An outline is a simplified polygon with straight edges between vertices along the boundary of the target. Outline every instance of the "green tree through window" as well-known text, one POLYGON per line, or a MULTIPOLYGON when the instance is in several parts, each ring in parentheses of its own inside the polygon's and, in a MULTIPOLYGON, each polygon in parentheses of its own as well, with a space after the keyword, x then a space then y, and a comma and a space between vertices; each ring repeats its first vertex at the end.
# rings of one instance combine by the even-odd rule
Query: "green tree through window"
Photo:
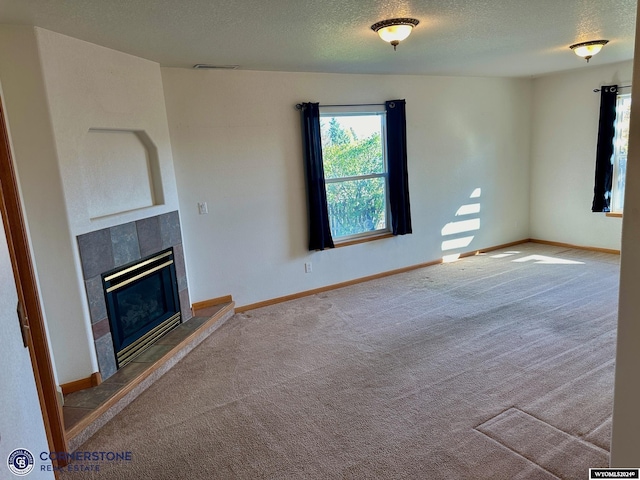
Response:
POLYGON ((387 172, 383 145, 384 121, 384 113, 368 113, 364 114, 334 115, 322 115, 321 124, 323 160, 330 224, 332 235, 336 239, 375 232, 387 229, 387 172))

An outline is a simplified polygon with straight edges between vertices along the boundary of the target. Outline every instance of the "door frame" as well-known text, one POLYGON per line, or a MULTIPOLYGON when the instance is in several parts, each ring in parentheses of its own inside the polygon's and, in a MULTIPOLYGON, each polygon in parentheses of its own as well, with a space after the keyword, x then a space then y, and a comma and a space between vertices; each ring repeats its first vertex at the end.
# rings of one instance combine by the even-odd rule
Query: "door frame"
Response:
MULTIPOLYGON (((53 452, 68 452, 68 442, 65 432, 62 409, 59 400, 44 320, 23 212, 4 111, 3 102, 0 96, 0 211, 6 234, 9 252, 17 289, 18 298, 24 313, 22 332, 29 351, 49 448, 53 452)), ((57 462, 57 466, 64 466, 61 462, 57 462)))

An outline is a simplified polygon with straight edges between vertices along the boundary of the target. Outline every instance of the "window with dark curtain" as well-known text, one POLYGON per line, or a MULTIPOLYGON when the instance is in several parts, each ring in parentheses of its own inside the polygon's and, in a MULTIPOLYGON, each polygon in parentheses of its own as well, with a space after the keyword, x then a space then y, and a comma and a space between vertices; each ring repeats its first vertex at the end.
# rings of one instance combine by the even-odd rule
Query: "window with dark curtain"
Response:
POLYGON ((611 85, 601 87, 601 93, 599 123, 596 157, 595 177, 594 188, 594 195, 592 205, 592 212, 610 212, 610 207, 613 172, 613 165, 612 158, 614 151, 615 120, 616 118, 616 105, 618 90, 618 85, 611 85))
POLYGON ((391 213, 391 231, 393 235, 402 235, 412 233, 409 196, 407 161, 406 122, 406 100, 394 100, 385 102, 387 117, 387 145, 390 207, 391 213))
MULTIPOLYGON (((306 174, 309 217, 309 250, 321 250, 334 247, 330 227, 323 165, 319 103, 301 103, 305 170, 306 174)), ((396 235, 412 234, 409 198, 406 133, 406 100, 393 100, 385 102, 387 130, 388 190, 391 220, 391 234, 396 235)))
POLYGON ((319 107, 319 103, 303 103, 301 111, 302 119, 303 139, 304 157, 307 186, 309 225, 309 250, 322 250, 335 247, 331 235, 327 203, 323 163, 319 107))

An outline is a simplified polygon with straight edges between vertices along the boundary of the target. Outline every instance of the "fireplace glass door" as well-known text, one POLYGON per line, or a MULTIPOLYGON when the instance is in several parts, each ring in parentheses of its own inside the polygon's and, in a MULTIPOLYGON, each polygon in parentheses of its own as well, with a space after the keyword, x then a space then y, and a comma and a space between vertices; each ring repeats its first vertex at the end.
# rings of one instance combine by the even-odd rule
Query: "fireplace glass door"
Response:
POLYGON ((174 261, 172 248, 165 251, 103 275, 103 281, 109 318, 118 368, 131 361, 162 336, 180 323, 180 309, 174 261))

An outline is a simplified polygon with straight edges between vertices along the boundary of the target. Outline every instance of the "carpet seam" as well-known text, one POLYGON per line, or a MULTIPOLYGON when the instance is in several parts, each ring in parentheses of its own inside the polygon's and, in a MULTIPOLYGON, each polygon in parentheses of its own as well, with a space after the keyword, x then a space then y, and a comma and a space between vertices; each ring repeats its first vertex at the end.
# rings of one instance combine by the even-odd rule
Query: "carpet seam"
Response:
POLYGON ((522 454, 518 452, 509 446, 504 444, 495 438, 486 433, 476 429, 475 430, 480 434, 507 450, 519 457, 534 465, 559 480, 562 478, 555 473, 540 465, 533 460, 522 454))
MULTIPOLYGON (((584 378, 607 367, 611 365, 615 365, 615 358, 601 364, 594 368, 572 379, 574 382, 584 378)), ((560 385, 555 388, 551 389, 546 392, 546 395, 550 395, 550 394, 559 390, 564 387, 564 385, 560 385)), ((527 412, 522 412, 525 413, 527 412)))
POLYGON ((555 426, 540 418, 535 415, 525 411, 517 407, 512 407, 516 410, 535 419, 557 431, 565 434, 577 440, 581 443, 589 447, 592 447, 608 456, 610 455, 610 452, 582 438, 571 433, 565 431, 555 426))
POLYGON ((603 426, 609 419, 612 419, 612 415, 610 413, 601 423, 585 434, 585 437, 587 437, 592 434, 597 430, 603 426))
POLYGON ((610 455, 610 452, 597 445, 594 444, 580 437, 565 431, 530 413, 516 406, 512 406, 488 419, 473 429, 491 438, 507 448, 512 449, 508 446, 503 444, 503 443, 492 437, 487 433, 479 430, 479 428, 511 410, 517 411, 538 421, 558 432, 562 433, 576 440, 580 443, 588 447, 591 447, 600 452, 608 456, 610 455))

